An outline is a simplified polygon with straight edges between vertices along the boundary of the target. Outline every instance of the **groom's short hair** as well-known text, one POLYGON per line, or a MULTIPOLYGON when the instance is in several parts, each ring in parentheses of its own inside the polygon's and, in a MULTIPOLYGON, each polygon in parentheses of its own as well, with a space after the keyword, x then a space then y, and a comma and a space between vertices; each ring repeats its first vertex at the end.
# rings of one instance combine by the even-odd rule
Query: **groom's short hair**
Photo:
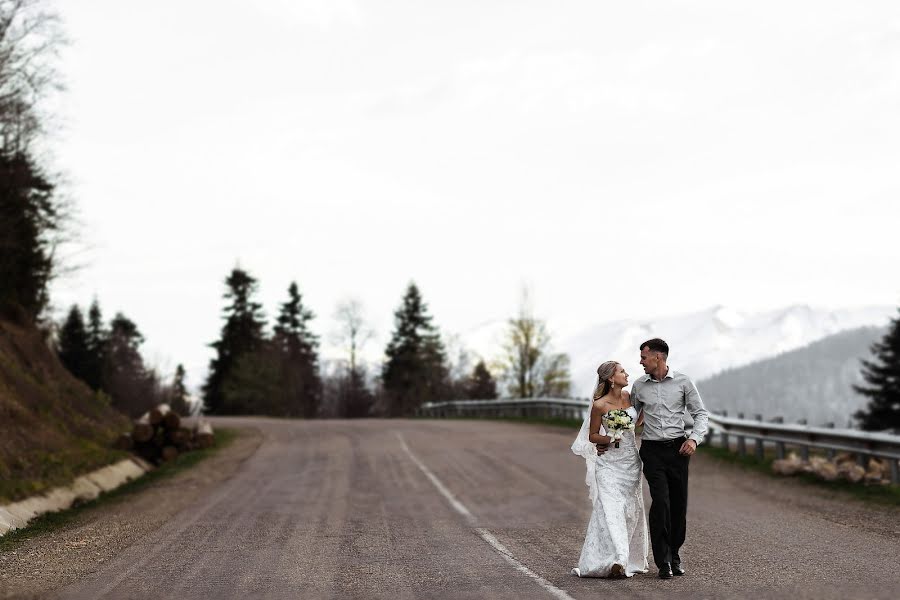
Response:
POLYGON ((659 338, 654 338, 644 342, 640 347, 639 350, 643 350, 645 347, 652 351, 660 352, 668 356, 669 351, 669 347, 667 343, 663 340, 659 338))

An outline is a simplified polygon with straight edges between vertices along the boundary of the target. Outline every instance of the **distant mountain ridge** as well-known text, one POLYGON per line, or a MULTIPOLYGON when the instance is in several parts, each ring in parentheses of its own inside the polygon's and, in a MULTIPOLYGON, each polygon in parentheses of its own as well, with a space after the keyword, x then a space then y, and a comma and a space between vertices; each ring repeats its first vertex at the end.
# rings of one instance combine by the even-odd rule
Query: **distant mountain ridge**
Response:
MULTIPOLYGON (((585 326, 580 333, 566 337, 553 336, 553 350, 567 353, 571 360, 572 396, 587 397, 592 391, 596 376, 596 367, 605 360, 618 360, 624 365, 632 381, 644 374, 639 362, 638 344, 652 337, 663 337, 671 347, 670 364, 676 369, 688 374, 696 381, 708 378, 727 369, 742 366, 804 346, 833 334, 865 326, 885 326, 897 310, 892 306, 875 306, 832 310, 802 305, 795 305, 773 310, 750 312, 719 305, 691 313, 644 319, 628 319, 585 326)), ((461 345, 490 362, 500 356, 506 325, 504 320, 484 323, 458 335, 461 345)))
POLYGON ((867 399, 854 391, 851 386, 862 383, 860 359, 872 359, 870 347, 886 333, 888 327, 864 327, 835 334, 804 347, 740 367, 724 371, 697 384, 707 408, 717 412, 727 411, 731 417, 743 412, 748 419, 760 413, 766 420, 780 415, 787 423, 805 419, 813 426, 832 422, 838 427, 854 427, 852 414, 867 405, 867 399))
POLYGON ((589 396, 595 383, 597 365, 606 360, 619 360, 625 367, 633 381, 644 373, 639 363, 639 344, 650 337, 662 337, 670 346, 669 365, 687 374, 696 381, 708 378, 727 369, 738 367, 802 347, 836 333, 867 326, 885 326, 897 310, 891 306, 878 306, 832 310, 817 308, 806 305, 795 305, 780 309, 757 312, 742 311, 723 306, 715 306, 698 312, 652 319, 634 319, 602 324, 587 328, 582 333, 563 340, 556 347, 570 355, 574 396, 589 396))

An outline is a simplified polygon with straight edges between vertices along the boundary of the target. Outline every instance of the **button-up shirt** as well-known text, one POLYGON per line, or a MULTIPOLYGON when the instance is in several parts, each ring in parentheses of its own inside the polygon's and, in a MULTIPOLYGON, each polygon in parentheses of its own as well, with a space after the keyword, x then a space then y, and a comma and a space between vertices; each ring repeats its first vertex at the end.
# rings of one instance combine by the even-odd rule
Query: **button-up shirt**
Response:
POLYGON ((685 375, 670 368, 662 381, 655 380, 649 375, 645 375, 634 382, 630 396, 632 404, 638 412, 644 409, 644 424, 643 439, 661 441, 685 437, 684 412, 686 408, 694 420, 693 429, 689 437, 699 445, 708 431, 708 413, 694 383, 685 375))

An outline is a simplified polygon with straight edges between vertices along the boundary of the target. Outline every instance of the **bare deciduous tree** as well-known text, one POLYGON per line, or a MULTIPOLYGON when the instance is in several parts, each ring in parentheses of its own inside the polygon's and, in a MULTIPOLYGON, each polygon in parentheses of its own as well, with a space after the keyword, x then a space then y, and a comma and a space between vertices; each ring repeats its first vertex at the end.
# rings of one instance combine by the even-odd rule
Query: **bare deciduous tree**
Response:
POLYGON ((545 322, 535 317, 528 289, 523 287, 518 315, 508 321, 509 327, 507 331, 500 364, 507 386, 507 392, 510 397, 568 396, 570 386, 568 366, 570 362, 566 354, 555 354, 551 352, 551 338, 545 322))
POLYGON ((326 382, 326 390, 328 409, 336 416, 354 418, 370 416, 374 398, 366 383, 366 367, 360 364, 359 355, 363 350, 366 343, 373 338, 374 332, 367 323, 362 303, 357 298, 348 298, 339 303, 333 316, 337 323, 337 329, 330 335, 333 343, 342 346, 349 356, 346 365, 338 365, 326 382))
POLYGON ((350 371, 354 373, 357 369, 358 353, 362 351, 365 344, 373 338, 374 332, 368 325, 365 318, 363 306, 360 300, 353 298, 349 298, 340 302, 335 310, 334 317, 339 325, 332 335, 334 343, 342 345, 348 353, 350 371))
POLYGON ((41 114, 41 104, 52 93, 62 88, 61 78, 56 66, 59 48, 65 43, 59 18, 48 6, 45 0, 0 0, 0 140, 3 150, 14 153, 24 151, 38 134, 45 130, 47 115, 41 114))
POLYGON ((460 399, 465 398, 467 394, 466 388, 472 371, 473 356, 464 343, 460 335, 445 331, 443 336, 447 357, 447 364, 451 398, 460 399))
POLYGON ((61 199, 57 187, 61 180, 60 175, 49 173, 40 156, 40 149, 33 147, 40 134, 50 131, 52 112, 45 103, 60 86, 61 77, 56 69, 58 48, 64 43, 59 20, 44 0, 0 0, 0 188, 0 308, 7 317, 45 324, 43 315, 49 304, 48 284, 61 270, 57 249, 68 240, 68 224, 71 216, 69 203, 61 199))

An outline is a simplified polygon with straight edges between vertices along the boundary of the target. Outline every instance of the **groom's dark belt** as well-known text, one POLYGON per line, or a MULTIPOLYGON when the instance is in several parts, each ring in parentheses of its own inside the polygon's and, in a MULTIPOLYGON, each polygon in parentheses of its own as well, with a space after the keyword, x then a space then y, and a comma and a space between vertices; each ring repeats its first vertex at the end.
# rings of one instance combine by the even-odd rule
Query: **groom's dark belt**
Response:
POLYGON ((687 440, 686 436, 682 436, 677 438, 666 440, 655 440, 643 439, 641 444, 666 445, 673 445, 677 444, 679 445, 683 444, 687 440))

